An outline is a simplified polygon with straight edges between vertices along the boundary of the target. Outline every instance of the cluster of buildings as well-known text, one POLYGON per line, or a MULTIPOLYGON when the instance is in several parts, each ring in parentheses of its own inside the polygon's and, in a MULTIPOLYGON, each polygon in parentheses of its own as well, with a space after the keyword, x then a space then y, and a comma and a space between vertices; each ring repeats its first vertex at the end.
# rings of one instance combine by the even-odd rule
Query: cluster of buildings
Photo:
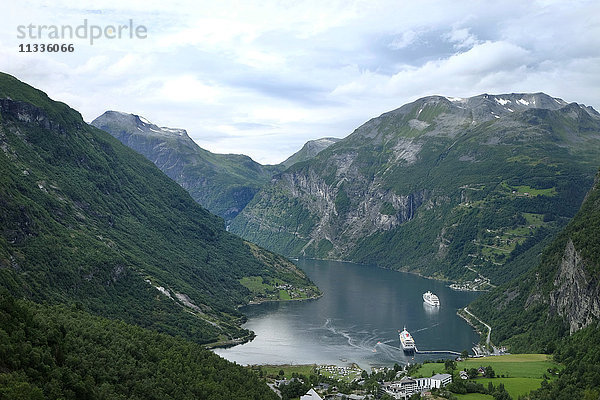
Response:
MULTIPOLYGON (((379 396, 386 393, 395 399, 409 399, 413 394, 426 392, 435 388, 440 389, 452 382, 452 376, 449 374, 437 374, 427 378, 413 378, 405 376, 400 381, 382 382, 380 389, 379 396)), ((372 395, 345 394, 341 393, 334 394, 330 394, 324 397, 316 392, 314 388, 309 390, 306 394, 300 397, 300 400, 315 400, 338 399, 359 400, 373 398, 372 395)))
POLYGON ((409 377, 403 377, 400 381, 388 382, 384 382, 382 386, 382 390, 389 395, 396 399, 406 399, 416 393, 421 393, 436 388, 442 388, 452 382, 452 376, 449 374, 437 374, 428 378, 418 378, 414 379, 409 377))
MULTIPOLYGON (((349 394, 345 394, 339 393, 335 395, 330 395, 325 399, 337 399, 358 400, 363 400, 367 397, 363 395, 349 394)), ((324 400, 314 389, 310 389, 306 394, 300 397, 300 400, 324 400)))
POLYGON ((351 366, 322 365, 320 365, 317 370, 320 372, 325 372, 332 376, 336 378, 341 378, 349 376, 354 376, 355 378, 360 377, 362 370, 361 368, 355 365, 351 366))

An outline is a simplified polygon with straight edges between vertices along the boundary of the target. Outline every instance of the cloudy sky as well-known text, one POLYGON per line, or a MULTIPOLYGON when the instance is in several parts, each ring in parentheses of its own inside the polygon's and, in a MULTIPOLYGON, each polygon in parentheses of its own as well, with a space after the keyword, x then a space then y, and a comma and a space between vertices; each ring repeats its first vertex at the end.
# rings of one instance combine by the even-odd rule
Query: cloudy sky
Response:
POLYGON ((183 1, 146 0, 142 1, 46 1, 22 0, 5 4, 0 15, 0 70, 13 75, 77 109, 88 122, 109 109, 140 114, 158 125, 185 129, 199 145, 214 152, 247 154, 261 163, 278 163, 300 148, 305 141, 326 136, 344 137, 368 119, 424 96, 434 94, 463 97, 485 93, 540 92, 600 108, 600 1, 429 1, 425 0, 365 1, 183 1), (147 38, 129 38, 126 31, 121 39, 100 38, 91 45, 88 39, 49 39, 18 38, 18 26, 80 26, 85 22, 101 27, 131 24, 147 28, 147 38), (73 53, 19 53, 20 43, 74 43, 73 53))

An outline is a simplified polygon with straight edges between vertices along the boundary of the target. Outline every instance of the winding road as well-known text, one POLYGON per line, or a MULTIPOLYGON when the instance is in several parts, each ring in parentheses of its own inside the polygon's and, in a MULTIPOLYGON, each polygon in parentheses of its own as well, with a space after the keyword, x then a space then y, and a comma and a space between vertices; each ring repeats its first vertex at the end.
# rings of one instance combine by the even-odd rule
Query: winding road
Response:
POLYGON ((468 310, 466 306, 464 309, 465 312, 482 324, 487 327, 488 331, 486 342, 486 344, 489 348, 490 346, 490 340, 491 332, 492 328, 489 325, 482 321, 468 310))

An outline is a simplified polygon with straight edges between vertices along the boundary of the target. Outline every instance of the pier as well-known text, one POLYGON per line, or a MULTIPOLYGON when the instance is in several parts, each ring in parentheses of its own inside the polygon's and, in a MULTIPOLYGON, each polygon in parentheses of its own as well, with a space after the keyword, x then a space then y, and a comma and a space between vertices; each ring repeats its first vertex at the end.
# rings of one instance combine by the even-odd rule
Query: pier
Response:
POLYGON ((419 350, 415 345, 415 353, 418 354, 450 354, 460 356, 461 354, 462 353, 454 351, 446 350, 419 350))
MULTIPOLYGON (((461 353, 459 352, 448 350, 419 350, 415 344, 414 350, 414 354, 449 354, 459 356, 461 356, 461 353)), ((403 347, 398 347, 389 345, 385 345, 390 347, 399 351, 405 351, 401 348, 403 347)))

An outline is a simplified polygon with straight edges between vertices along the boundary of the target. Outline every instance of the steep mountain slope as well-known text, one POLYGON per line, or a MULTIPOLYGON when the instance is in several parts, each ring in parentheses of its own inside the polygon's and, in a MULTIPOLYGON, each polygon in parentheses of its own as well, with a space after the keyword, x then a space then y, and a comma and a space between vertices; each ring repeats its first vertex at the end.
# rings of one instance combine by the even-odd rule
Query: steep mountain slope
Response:
POLYGON ((93 316, 82 311, 61 306, 46 306, 15 299, 0 290, 0 398, 13 400, 72 399, 162 399, 244 399, 249 400, 278 399, 274 392, 251 371, 227 361, 194 343, 119 322, 93 316))
POLYGON ((340 140, 342 140, 338 138, 327 137, 323 138, 307 141, 300 150, 289 157, 282 163, 286 168, 298 162, 301 162, 309 160, 315 157, 319 153, 340 140))
POLYGON ((587 196, 581 208, 569 224, 543 252, 539 265, 518 278, 481 297, 469 306, 481 318, 485 320, 493 327, 492 338, 496 343, 505 343, 512 346, 516 351, 553 351, 557 340, 600 320, 600 175, 598 175, 594 186, 587 196))
POLYGON ((105 132, 86 124, 78 113, 62 103, 54 102, 43 93, 6 74, 0 74, 0 284, 14 295, 40 301, 71 303, 94 313, 191 339, 200 343, 235 340, 252 334, 238 327, 242 316, 235 307, 254 298, 257 294, 243 285, 244 279, 260 279, 269 282, 285 281, 303 291, 303 295, 310 296, 317 291, 300 270, 286 260, 247 243, 223 229, 223 220, 202 208, 179 186, 147 160, 105 132))
POLYGON ((535 255, 540 243, 554 233, 574 215, 592 182, 600 152, 600 114, 591 108, 538 94, 481 95, 466 99, 436 96, 426 97, 368 121, 346 138, 332 145, 308 161, 296 164, 274 178, 232 222, 231 231, 262 246, 295 257, 339 258, 454 279, 476 279, 480 273, 500 283, 523 271, 524 263, 513 262, 519 255, 535 255))
POLYGON ((596 399, 600 396, 600 299, 600 172, 592 189, 587 196, 581 208, 569 224, 543 252, 539 265, 524 274, 477 299, 468 307, 492 327, 492 340, 497 344, 508 345, 511 352, 544 352, 553 353, 554 359, 564 365, 557 378, 543 383, 541 388, 531 394, 528 398, 549 400, 596 399))
POLYGON ((215 154, 201 148, 188 136, 186 130, 156 126, 140 116, 112 111, 108 111, 91 122, 92 125, 106 131, 126 145, 146 157, 170 177, 187 190, 194 199, 213 213, 229 221, 242 210, 255 194, 274 174, 284 169, 280 166, 264 166, 254 161, 249 156, 233 154, 215 154))

